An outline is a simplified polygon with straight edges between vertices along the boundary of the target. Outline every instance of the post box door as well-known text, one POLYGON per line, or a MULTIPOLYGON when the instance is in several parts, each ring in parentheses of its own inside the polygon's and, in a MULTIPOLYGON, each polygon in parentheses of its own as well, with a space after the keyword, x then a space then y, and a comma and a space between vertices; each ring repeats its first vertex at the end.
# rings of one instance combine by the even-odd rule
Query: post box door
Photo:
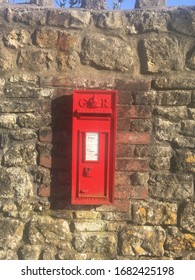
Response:
POLYGON ((116 101, 115 98, 115 92, 100 91, 96 92, 90 91, 76 91, 75 101, 73 97, 73 150, 72 157, 73 155, 72 166, 72 204, 109 204, 113 202, 113 198, 115 154, 115 129, 116 125, 115 120, 115 115, 116 111, 114 111, 116 101), (90 109, 86 108, 80 110, 77 106, 80 102, 78 96, 84 95, 86 100, 94 97, 95 93, 97 95, 96 100, 101 99, 106 100, 104 96, 109 97, 109 102, 105 101, 100 103, 106 107, 107 111, 100 107, 93 109, 90 105, 90 109))

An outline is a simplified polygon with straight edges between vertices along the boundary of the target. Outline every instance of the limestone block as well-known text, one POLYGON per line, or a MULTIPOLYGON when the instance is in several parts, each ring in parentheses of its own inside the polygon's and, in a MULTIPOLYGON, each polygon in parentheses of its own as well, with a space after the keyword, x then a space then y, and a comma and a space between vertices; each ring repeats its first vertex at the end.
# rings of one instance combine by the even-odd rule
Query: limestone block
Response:
POLYGON ((51 26, 65 27, 69 27, 71 15, 69 11, 61 9, 57 9, 53 10, 50 10, 48 14, 47 24, 51 26))
POLYGON ((167 32, 167 28, 169 20, 169 16, 165 11, 161 10, 133 10, 125 14, 127 18, 126 30, 127 34, 138 34, 148 32, 167 32))
POLYGON ((180 224, 183 229, 188 231, 192 233, 195 233, 195 222, 194 224, 195 216, 195 203, 190 202, 183 205, 181 214, 180 219, 180 224))
POLYGON ((57 44, 58 35, 58 31, 54 30, 56 29, 46 28, 41 28, 37 30, 36 31, 35 36, 35 40, 37 45, 42 48, 55 48, 57 44))
POLYGON ((0 260, 18 260, 18 256, 17 253, 12 250, 8 249, 10 250, 0 250, 0 260))
POLYGON ((10 147, 5 153, 3 157, 4 165, 9 166, 19 166, 32 165, 36 165, 36 158, 37 154, 36 153, 36 149, 34 144, 30 144, 24 143, 26 144, 17 144, 10 147))
POLYGON ((38 245, 51 244, 59 246, 63 244, 66 248, 66 246, 71 240, 71 235, 69 227, 68 222, 62 219, 55 219, 48 216, 34 216, 30 223, 28 235, 28 237, 30 244, 34 245, 38 245))
POLYGON ((144 8, 159 7, 166 6, 166 0, 136 0, 135 7, 136 8, 144 8))
POLYGON ((157 105, 166 106, 181 106, 188 105, 191 101, 191 93, 190 89, 189 91, 176 90, 173 90, 169 91, 158 91, 158 93, 156 97, 156 103, 157 105))
POLYGON ((107 223, 103 221, 99 220, 101 221, 95 220, 97 221, 78 221, 74 222, 74 230, 77 232, 84 232, 99 231, 97 232, 101 231, 105 231, 107 227, 107 223))
POLYGON ((28 85, 19 85, 13 84, 11 85, 7 85, 5 88, 5 96, 9 98, 37 98, 38 96, 38 92, 39 92, 38 88, 35 88, 28 85))
POLYGON ((145 255, 150 256, 159 256, 157 257, 163 256, 164 252, 164 248, 163 248, 166 237, 165 230, 159 226, 129 226, 124 230, 123 230, 120 237, 121 241, 121 245, 122 250, 121 252, 123 256, 143 256, 145 255))
POLYGON ((14 66, 14 62, 16 59, 15 55, 7 50, 8 49, 2 48, 0 46, 0 70, 9 70, 14 66))
POLYGON ((46 9, 39 10, 38 12, 32 12, 32 10, 31 9, 27 10, 21 9, 16 9, 16 7, 11 8, 11 5, 10 8, 7 9, 6 18, 6 19, 9 23, 13 21, 14 22, 23 23, 27 25, 28 26, 32 26, 36 25, 41 26, 46 24, 46 22, 48 10, 46 9))
POLYGON ((125 25, 126 27, 127 21, 127 20, 124 14, 119 11, 110 11, 112 12, 98 14, 94 14, 94 20, 97 27, 102 28, 113 30, 116 30, 124 28, 125 25))
POLYGON ((195 81, 194 77, 190 77, 183 78, 180 76, 181 77, 169 78, 165 77, 159 78, 153 81, 153 84, 154 88, 163 89, 173 89, 180 90, 184 89, 188 90, 195 89, 195 81))
POLYGON ((171 121, 175 122, 179 122, 179 121, 187 118, 187 110, 186 106, 181 106, 177 107, 155 107, 154 114, 155 115, 160 116, 171 121))
POLYGON ((30 128, 34 129, 45 126, 49 125, 51 122, 51 116, 50 114, 40 115, 35 114, 31 113, 26 113, 28 114, 21 114, 19 115, 17 120, 20 127, 26 128, 30 128))
POLYGON ((2 128, 6 128, 13 129, 17 127, 16 123, 17 117, 17 115, 15 114, 3 114, 5 115, 0 115, 0 127, 2 128))
POLYGON ((1 218, 0 221, 0 247, 4 249, 17 249, 17 248, 22 240, 23 235, 24 225, 22 222, 15 220, 7 218, 1 218))
POLYGON ((133 55, 132 48, 127 44, 118 39, 114 38, 106 38, 102 36, 97 36, 89 35, 84 38, 83 43, 83 47, 81 55, 81 62, 84 64, 90 65, 99 69, 103 69, 116 70, 124 72, 132 69, 133 65, 133 55))
POLYGON ((190 9, 189 7, 179 7, 178 9, 174 9, 169 11, 170 16, 171 18, 170 25, 170 29, 174 30, 175 31, 186 35, 195 36, 195 13, 194 9, 190 9))
POLYGON ((185 171, 195 172, 195 152, 188 149, 178 149, 177 151, 176 149, 172 160, 174 169, 176 170, 185 171))
POLYGON ((151 155, 149 166, 150 164, 150 168, 154 170, 170 170, 171 164, 171 159, 173 154, 173 150, 172 149, 169 145, 165 145, 161 143, 152 145, 150 152, 150 157, 151 155))
POLYGON ((180 45, 179 41, 175 38, 168 37, 161 34, 161 36, 142 40, 140 42, 140 60, 142 67, 142 72, 145 73, 159 73, 168 72, 172 70, 179 71, 177 70, 182 70, 184 66, 184 63, 183 50, 180 49, 180 45))
POLYGON ((40 258, 41 250, 42 250, 41 246, 37 245, 22 245, 24 246, 20 247, 19 251, 20 259, 25 260, 39 260, 40 258))
POLYGON ((1 168, 0 171, 0 195, 3 199, 3 197, 7 198, 11 197, 15 197, 19 199, 25 199, 31 197, 33 194, 33 185, 31 181, 31 179, 28 173, 27 173, 22 169, 18 167, 12 167, 8 168, 1 168))
POLYGON ((182 121, 181 124, 181 134, 188 136, 195 136, 195 120, 184 120, 186 121, 182 121))
POLYGON ((193 188, 193 179, 192 175, 179 173, 181 174, 159 174, 153 175, 150 177, 149 184, 149 193, 151 197, 159 198, 161 199, 165 199, 169 201, 182 200, 190 198, 194 197, 193 196, 194 191, 193 188))
MULTIPOLYGON (((189 118, 193 119, 194 121, 195 117, 195 108, 188 108, 188 112, 189 118)), ((195 93, 194 96, 195 98, 195 93)), ((194 101, 195 101, 195 100, 194 99, 194 101)))
POLYGON ((117 238, 116 234, 109 232, 83 232, 81 233, 76 233, 74 238, 74 242, 73 244, 75 248, 78 252, 87 253, 96 253, 105 254, 108 258, 111 257, 115 256, 117 252, 117 238))
POLYGON ((173 138, 173 143, 174 143, 176 147, 187 148, 194 148, 195 144, 195 139, 194 137, 180 136, 175 137, 177 138, 173 138))
POLYGON ((195 70, 195 46, 192 50, 191 49, 187 55, 186 64, 187 68, 192 69, 190 70, 195 70))
POLYGON ((26 30, 13 29, 9 34, 5 35, 3 39, 5 44, 5 46, 15 49, 17 49, 21 48, 25 46, 31 42, 30 37, 30 35, 28 31, 26 30))
POLYGON ((50 50, 46 51, 44 50, 32 51, 29 49, 27 50, 21 50, 18 55, 17 63, 19 67, 19 68, 24 69, 30 71, 46 71, 51 68, 55 65, 54 60, 55 62, 55 58, 54 56, 50 50))
POLYGON ((154 132, 157 140, 170 141, 171 141, 177 137, 180 131, 180 127, 181 127, 180 123, 171 122, 171 121, 160 118, 156 118, 154 122, 154 132))
POLYGON ((169 227, 167 231, 167 238, 165 244, 165 248, 169 253, 169 255, 173 254, 173 257, 182 257, 185 253, 190 253, 190 250, 193 254, 195 247, 195 236, 194 234, 186 233, 181 232, 177 227, 169 227))
POLYGON ((145 172, 146 173, 135 172, 137 173, 132 173, 130 176, 130 181, 132 185, 136 186, 136 185, 140 186, 143 185, 147 185, 149 177, 149 174, 145 172))
POLYGON ((14 86, 18 86, 22 84, 23 86, 25 83, 25 87, 26 85, 30 86, 34 86, 39 85, 39 77, 37 75, 30 73, 26 73, 24 74, 15 74, 10 77, 8 78, 10 79, 8 79, 11 84, 14 83, 14 86))
POLYGON ((25 128, 23 129, 13 130, 10 134, 11 138, 15 140, 19 140, 23 141, 26 140, 37 139, 37 135, 36 132, 30 129, 25 129, 25 128))
POLYGON ((133 201, 132 204, 132 209, 133 223, 136 224, 140 224, 145 225, 143 224, 163 225, 176 225, 177 223, 177 212, 178 208, 176 203, 171 203, 155 201, 156 200, 150 201, 143 201, 139 200, 141 201, 133 201))
POLYGON ((86 27, 90 24, 91 18, 91 13, 89 11, 75 10, 70 10, 70 20, 69 25, 71 28, 80 29, 84 27, 86 27))

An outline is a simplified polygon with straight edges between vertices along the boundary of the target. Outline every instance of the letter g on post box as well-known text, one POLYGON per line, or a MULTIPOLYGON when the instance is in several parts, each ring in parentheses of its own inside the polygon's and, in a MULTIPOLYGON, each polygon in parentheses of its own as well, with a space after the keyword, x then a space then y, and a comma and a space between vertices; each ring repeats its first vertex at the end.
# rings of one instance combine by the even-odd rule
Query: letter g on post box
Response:
POLYGON ((114 200, 114 186, 115 168, 116 146, 116 91, 112 90, 75 90, 73 93, 73 110, 72 147, 72 189, 71 200, 72 204, 99 205, 108 204, 112 204, 114 200))

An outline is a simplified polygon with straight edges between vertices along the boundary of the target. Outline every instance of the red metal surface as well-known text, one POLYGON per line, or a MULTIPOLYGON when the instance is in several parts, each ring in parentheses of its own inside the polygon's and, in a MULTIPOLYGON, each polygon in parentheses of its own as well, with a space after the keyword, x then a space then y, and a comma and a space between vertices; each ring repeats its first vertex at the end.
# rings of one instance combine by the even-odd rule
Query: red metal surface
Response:
POLYGON ((73 117, 72 140, 72 191, 71 200, 72 204, 77 204, 100 205, 113 203, 114 199, 114 179, 115 175, 116 139, 116 91, 110 90, 75 90, 73 93, 73 117))

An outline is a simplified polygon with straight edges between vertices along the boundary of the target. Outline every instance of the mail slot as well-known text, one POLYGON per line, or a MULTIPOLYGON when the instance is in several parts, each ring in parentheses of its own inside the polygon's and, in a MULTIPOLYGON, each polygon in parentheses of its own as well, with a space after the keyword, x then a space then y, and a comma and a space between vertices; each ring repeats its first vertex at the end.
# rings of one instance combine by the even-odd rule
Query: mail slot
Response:
POLYGON ((71 200, 72 204, 82 204, 95 205, 112 204, 114 200, 114 188, 115 166, 115 154, 116 146, 115 142, 116 138, 116 91, 112 90, 75 90, 73 93, 73 98, 72 145, 72 189, 71 200))

